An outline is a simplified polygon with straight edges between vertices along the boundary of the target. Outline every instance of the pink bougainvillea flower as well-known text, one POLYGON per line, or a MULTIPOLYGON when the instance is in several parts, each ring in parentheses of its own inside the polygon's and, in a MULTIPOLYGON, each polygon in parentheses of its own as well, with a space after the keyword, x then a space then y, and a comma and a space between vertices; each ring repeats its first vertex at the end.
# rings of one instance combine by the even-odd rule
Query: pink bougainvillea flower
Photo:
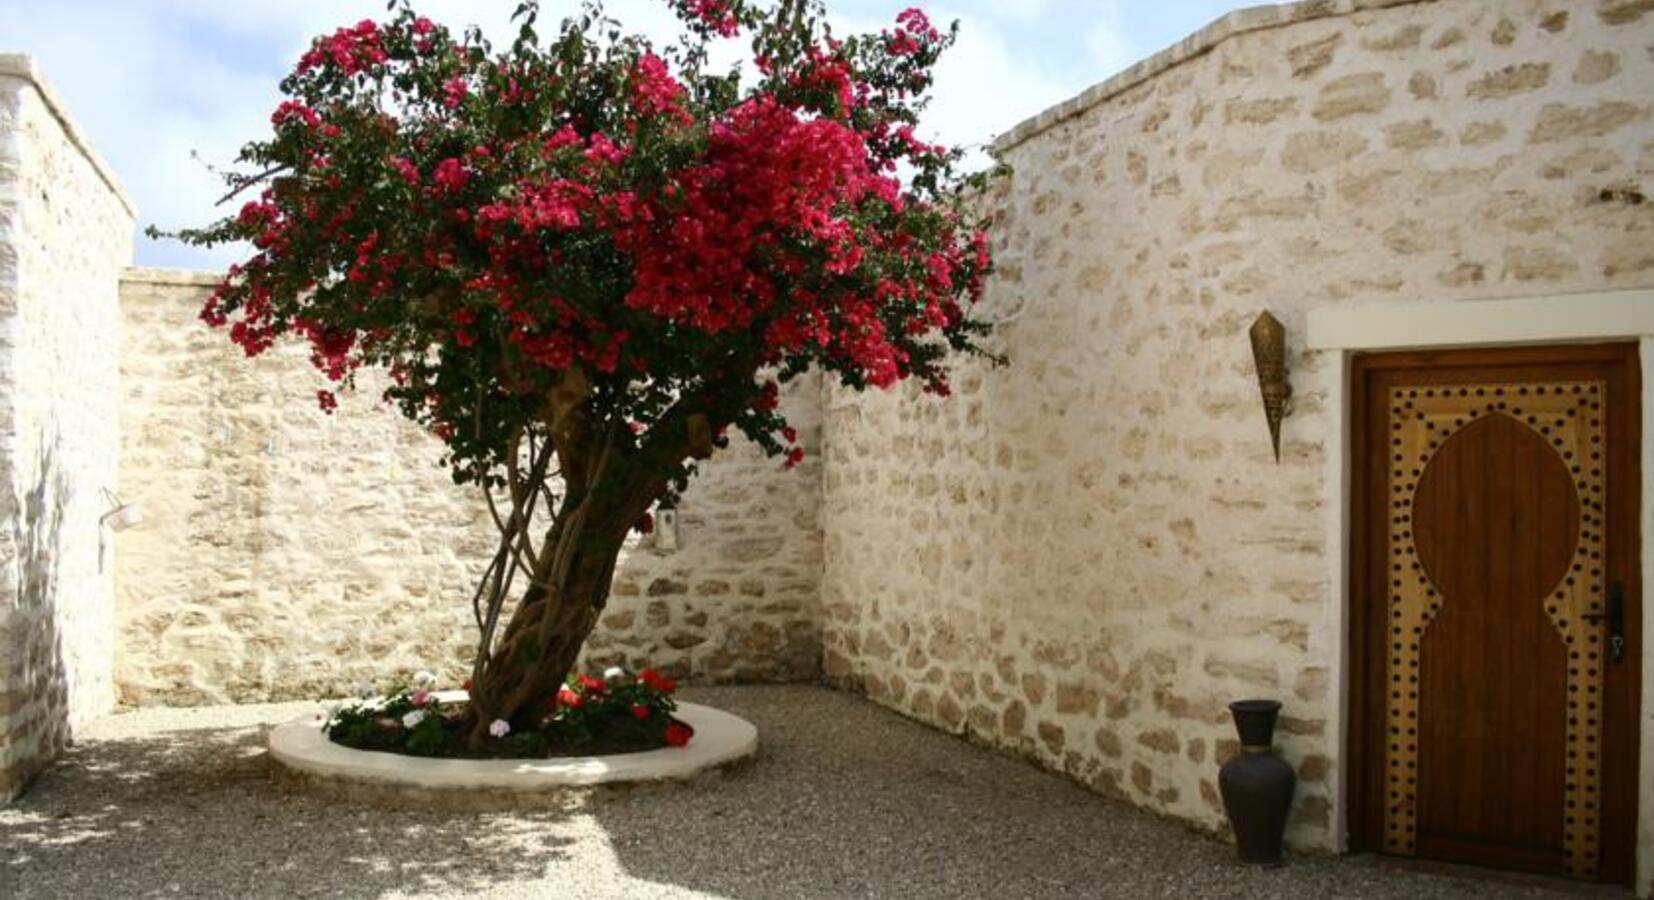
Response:
POLYGON ((457 108, 464 100, 469 92, 469 88, 465 81, 462 77, 455 77, 443 83, 443 105, 449 109, 457 108))
POLYGON ((661 694, 672 694, 676 689, 676 682, 655 669, 647 668, 640 671, 637 676, 638 682, 661 694))

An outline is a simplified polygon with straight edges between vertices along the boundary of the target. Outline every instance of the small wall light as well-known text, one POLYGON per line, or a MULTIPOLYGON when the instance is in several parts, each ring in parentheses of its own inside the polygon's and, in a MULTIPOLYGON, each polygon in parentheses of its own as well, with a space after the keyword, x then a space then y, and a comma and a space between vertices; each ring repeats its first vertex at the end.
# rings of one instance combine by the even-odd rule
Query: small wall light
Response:
POLYGON ((144 518, 142 507, 139 503, 125 503, 111 491, 106 488, 99 491, 111 508, 100 516, 98 534, 98 571, 103 572, 105 551, 104 526, 107 525, 111 531, 120 532, 140 524, 144 518))
POLYGON ((106 524, 116 533, 140 524, 144 518, 141 503, 125 503, 116 495, 107 489, 102 489, 101 493, 111 508, 100 517, 100 526, 106 524))
POLYGON ((1276 461, 1280 462, 1281 430, 1283 421, 1289 415, 1292 392, 1287 365, 1286 334, 1283 324, 1266 310, 1259 315, 1250 330, 1250 335, 1259 385, 1276 461))
POLYGON ((660 552, 675 552, 679 547, 678 518, 677 510, 673 507, 664 505, 657 508, 655 518, 655 549, 660 552))

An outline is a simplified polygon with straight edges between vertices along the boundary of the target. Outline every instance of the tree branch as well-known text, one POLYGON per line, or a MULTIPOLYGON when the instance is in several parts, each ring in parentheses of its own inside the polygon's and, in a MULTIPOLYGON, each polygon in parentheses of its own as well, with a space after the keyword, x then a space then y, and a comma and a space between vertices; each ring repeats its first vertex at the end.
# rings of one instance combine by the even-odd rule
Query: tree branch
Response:
POLYGON ((269 168, 255 175, 248 176, 235 188, 215 202, 214 206, 220 206, 230 201, 248 189, 261 183, 272 176, 291 169, 290 164, 280 164, 269 168))

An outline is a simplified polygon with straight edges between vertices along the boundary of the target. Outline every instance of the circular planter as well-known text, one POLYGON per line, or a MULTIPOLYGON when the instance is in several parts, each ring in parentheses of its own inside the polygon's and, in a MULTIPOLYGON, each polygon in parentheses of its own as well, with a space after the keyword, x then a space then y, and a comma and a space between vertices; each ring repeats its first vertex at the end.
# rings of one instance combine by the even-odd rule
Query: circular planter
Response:
POLYGON ((317 715, 308 715, 275 727, 267 740, 273 768, 279 777, 352 799, 486 809, 560 805, 572 789, 682 781, 747 760, 757 752, 757 730, 750 722, 723 711, 691 703, 679 703, 675 716, 694 728, 694 737, 687 746, 616 755, 538 759, 436 759, 354 749, 335 743, 322 732, 317 715))

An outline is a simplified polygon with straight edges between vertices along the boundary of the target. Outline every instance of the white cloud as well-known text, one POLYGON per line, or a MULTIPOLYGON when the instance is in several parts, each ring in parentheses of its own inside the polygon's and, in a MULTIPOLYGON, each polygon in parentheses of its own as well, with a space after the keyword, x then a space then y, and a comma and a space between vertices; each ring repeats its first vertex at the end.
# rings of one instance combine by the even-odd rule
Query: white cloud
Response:
POLYGON ((1013 50, 1001 32, 987 20, 973 15, 963 15, 959 40, 938 66, 935 99, 930 110, 930 123, 942 141, 959 146, 970 145, 983 146, 1027 117, 1066 98, 1072 92, 1054 73, 1043 67, 1040 60, 1013 50))
MULTIPOLYGON (((996 137, 1030 116, 1074 93, 1049 66, 1047 61, 1013 50, 1001 20, 1008 11, 1020 9, 1017 4, 992 3, 992 14, 943 6, 930 9, 931 18, 939 27, 957 19, 961 26, 958 40, 938 64, 931 106, 927 112, 923 138, 950 146, 977 148, 967 162, 979 166, 986 163, 985 147, 996 137)), ((896 12, 912 3, 899 1, 888 3, 890 15, 879 18, 832 17, 835 32, 870 32, 888 28, 896 12)), ((1044 7, 1049 0, 1031 0, 1026 7, 1044 7)), ((1013 17, 1020 18, 1031 13, 1024 8, 1013 17)))
POLYGON ((1142 54, 1128 39, 1121 17, 1118 0, 1097 0, 1092 16, 1093 25, 1086 35, 1085 45, 1088 56, 1085 66, 1086 71, 1091 74, 1092 84, 1101 81, 1135 63, 1142 54))

